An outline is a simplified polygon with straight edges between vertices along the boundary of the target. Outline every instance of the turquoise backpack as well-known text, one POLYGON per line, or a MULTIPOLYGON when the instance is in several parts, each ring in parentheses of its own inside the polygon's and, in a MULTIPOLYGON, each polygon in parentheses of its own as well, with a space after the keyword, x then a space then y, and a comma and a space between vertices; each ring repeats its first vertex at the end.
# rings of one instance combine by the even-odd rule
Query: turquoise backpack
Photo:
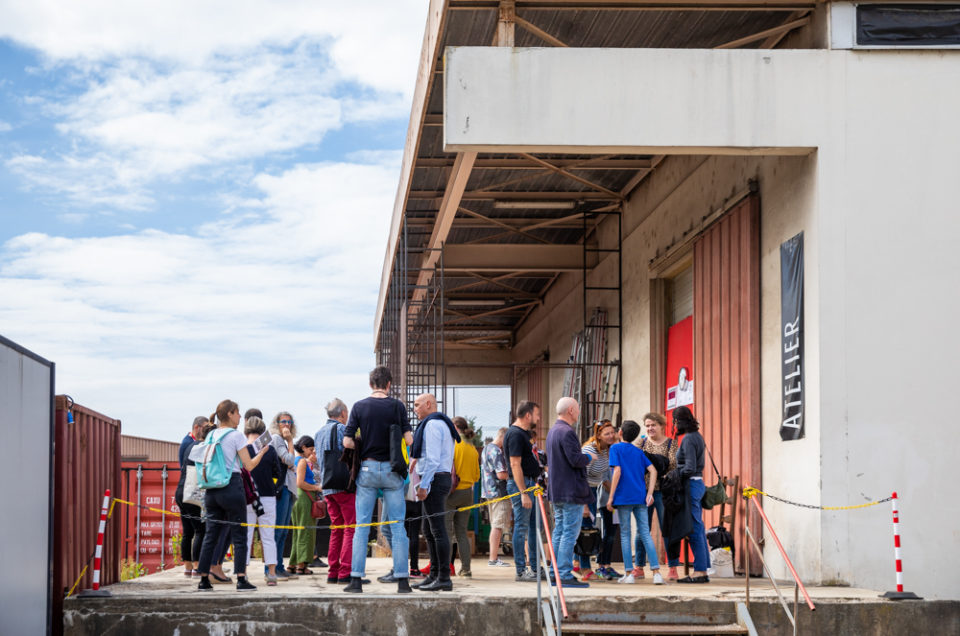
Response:
POLYGON ((222 488, 229 484, 233 473, 233 467, 236 457, 232 458, 228 467, 221 444, 222 439, 234 429, 228 429, 223 434, 217 435, 221 430, 211 432, 209 441, 204 444, 203 459, 196 464, 199 488, 212 489, 222 488))

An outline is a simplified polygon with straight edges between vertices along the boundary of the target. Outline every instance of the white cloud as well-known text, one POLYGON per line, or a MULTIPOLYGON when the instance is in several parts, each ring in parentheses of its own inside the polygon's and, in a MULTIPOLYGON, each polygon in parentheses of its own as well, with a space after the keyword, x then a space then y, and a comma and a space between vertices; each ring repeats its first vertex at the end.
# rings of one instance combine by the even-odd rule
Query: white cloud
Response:
POLYGON ((412 93, 428 2, 424 0, 365 0, 361 2, 332 2, 309 0, 287 0, 283 2, 210 0, 198 3, 185 0, 144 0, 136 2, 117 0, 89 0, 71 5, 68 11, 58 0, 35 0, 31 2, 9 3, 0 8, 0 36, 42 51, 53 63, 83 61, 93 63, 136 56, 192 66, 202 64, 215 54, 232 55, 264 46, 290 47, 303 40, 330 41, 331 56, 343 75, 379 90, 412 93))
POLYGON ((155 184, 197 175, 199 171, 318 146, 327 133, 349 123, 366 123, 407 116, 425 13, 423 1, 403 0, 354 3, 307 2, 265 3, 114 2, 91 0, 64 12, 60 3, 44 1, 0 8, 0 35, 41 52, 47 64, 34 72, 62 83, 52 91, 23 97, 56 122, 56 128, 69 143, 69 150, 53 153, 38 150, 7 157, 4 164, 31 188, 62 194, 75 204, 141 210, 153 205, 155 184))
MULTIPOLYGON (((0 120, 0 133, 7 132, 13 129, 12 125, 2 120, 0 120)), ((2 86, 2 82, 0 82, 0 86, 2 86)))
POLYGON ((288 408, 307 422, 319 425, 317 409, 334 394, 351 401, 365 395, 365 374, 373 363, 371 325, 396 178, 396 161, 391 156, 388 163, 333 163, 296 166, 278 175, 259 174, 253 182, 259 194, 234 211, 187 234, 147 230, 111 237, 67 238, 32 232, 9 240, 0 248, 0 319, 5 335, 57 362, 58 391, 70 393, 78 402, 122 419, 127 433, 174 440, 194 415, 209 411, 225 396, 269 412, 288 408))

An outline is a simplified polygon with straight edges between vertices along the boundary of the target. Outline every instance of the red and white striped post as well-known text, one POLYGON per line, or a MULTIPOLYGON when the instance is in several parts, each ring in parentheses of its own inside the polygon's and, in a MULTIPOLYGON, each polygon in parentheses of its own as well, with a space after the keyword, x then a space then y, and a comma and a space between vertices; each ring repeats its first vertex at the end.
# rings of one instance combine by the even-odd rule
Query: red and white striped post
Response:
POLYGON ((883 597, 895 600, 920 599, 913 592, 904 592, 901 552, 901 544, 899 526, 899 516, 898 495, 893 491, 891 500, 892 504, 892 513, 894 537, 894 547, 896 578, 896 592, 886 592, 883 597))
POLYGON ((102 560, 102 555, 105 529, 111 496, 111 490, 106 488, 100 516, 96 547, 95 552, 92 590, 86 590, 77 595, 86 597, 95 596, 111 596, 110 592, 100 589, 100 579, 102 560))

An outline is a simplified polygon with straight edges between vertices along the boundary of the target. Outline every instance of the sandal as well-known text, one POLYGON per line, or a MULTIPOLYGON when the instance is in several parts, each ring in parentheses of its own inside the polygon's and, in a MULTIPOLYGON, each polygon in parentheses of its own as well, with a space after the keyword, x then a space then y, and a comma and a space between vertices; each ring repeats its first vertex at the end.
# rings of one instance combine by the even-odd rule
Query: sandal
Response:
POLYGON ((313 575, 314 573, 312 570, 308 569, 306 565, 299 567, 297 573, 301 575, 313 575))

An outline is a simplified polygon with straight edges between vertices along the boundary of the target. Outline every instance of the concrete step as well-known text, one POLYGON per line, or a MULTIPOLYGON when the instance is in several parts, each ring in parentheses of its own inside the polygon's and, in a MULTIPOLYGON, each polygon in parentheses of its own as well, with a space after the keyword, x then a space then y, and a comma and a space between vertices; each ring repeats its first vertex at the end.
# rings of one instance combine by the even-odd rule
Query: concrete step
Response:
POLYGON ((701 624, 670 624, 640 623, 606 622, 571 622, 563 622, 561 627, 564 634, 649 635, 707 635, 744 634, 748 633, 747 628, 736 623, 711 625, 701 624))

